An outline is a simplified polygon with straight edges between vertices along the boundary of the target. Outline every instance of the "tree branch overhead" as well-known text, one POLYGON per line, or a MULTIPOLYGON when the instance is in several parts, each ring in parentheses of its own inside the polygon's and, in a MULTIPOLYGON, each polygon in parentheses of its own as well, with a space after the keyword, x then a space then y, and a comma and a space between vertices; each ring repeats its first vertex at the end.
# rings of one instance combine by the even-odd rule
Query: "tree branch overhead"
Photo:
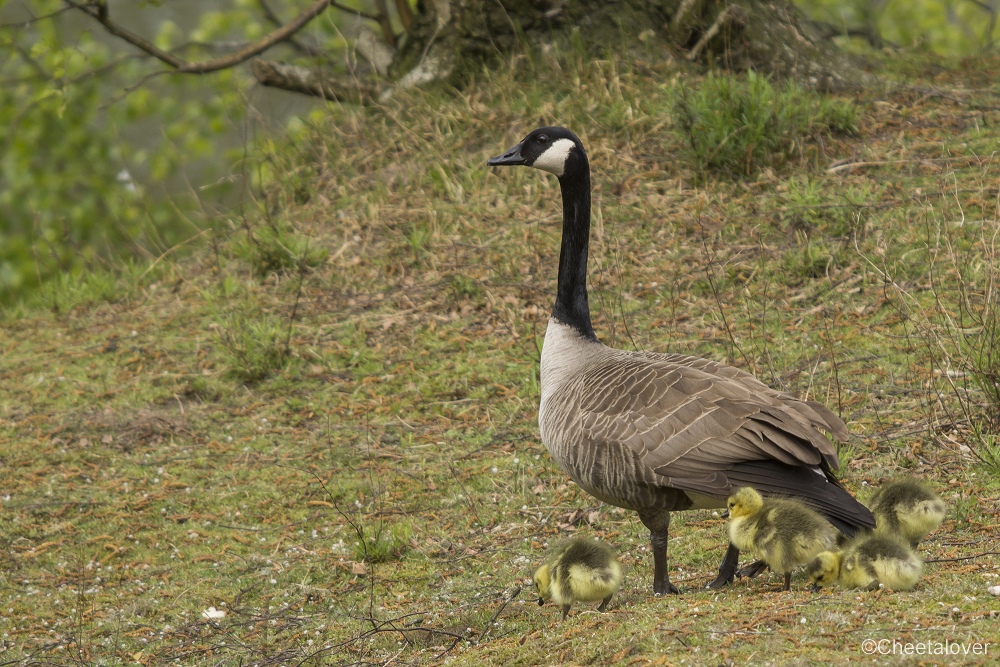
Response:
POLYGON ((161 49, 150 41, 137 34, 126 29, 111 18, 105 0, 94 0, 84 3, 73 0, 64 0, 68 5, 89 15, 103 25, 107 31, 172 67, 180 73, 203 74, 230 68, 248 60, 295 34, 332 4, 332 0, 318 0, 295 19, 242 49, 228 55, 200 62, 190 62, 161 49))

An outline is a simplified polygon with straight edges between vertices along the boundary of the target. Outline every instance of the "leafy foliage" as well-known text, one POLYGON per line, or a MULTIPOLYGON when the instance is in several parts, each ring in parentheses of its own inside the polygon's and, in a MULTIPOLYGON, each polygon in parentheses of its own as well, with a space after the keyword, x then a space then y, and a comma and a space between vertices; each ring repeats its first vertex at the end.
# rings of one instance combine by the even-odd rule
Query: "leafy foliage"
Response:
MULTIPOLYGON (((8 54, 0 62, 0 125, 5 131, 0 137, 0 303, 23 299, 41 284, 58 275, 76 279, 82 271, 119 258, 152 259, 179 242, 200 232, 202 197, 219 202, 232 186, 201 188, 206 181, 217 181, 238 157, 218 146, 242 115, 241 75, 233 71, 217 73, 211 80, 177 75, 147 79, 159 66, 127 55, 118 41, 92 28, 83 15, 65 14, 17 24, 0 30, 0 50, 8 54), (199 187, 195 196, 186 180, 194 180, 199 187)), ((197 33, 207 41, 236 37, 242 30, 239 10, 205 15, 197 33)), ((163 21, 156 41, 169 46, 186 39, 171 21, 163 21)), ((31 15, 44 17, 65 7, 55 0, 30 1, 31 15)), ((30 15, 9 9, 3 16, 21 19, 30 15)), ((134 11, 159 11, 149 6, 134 11)))
POLYGON ((892 2, 888 0, 794 0, 813 19, 823 21, 842 34, 866 34, 877 46, 884 43, 905 48, 924 48, 940 54, 965 56, 976 54, 994 47, 997 36, 997 19, 1000 8, 994 3, 959 0, 909 0, 905 2, 892 2))

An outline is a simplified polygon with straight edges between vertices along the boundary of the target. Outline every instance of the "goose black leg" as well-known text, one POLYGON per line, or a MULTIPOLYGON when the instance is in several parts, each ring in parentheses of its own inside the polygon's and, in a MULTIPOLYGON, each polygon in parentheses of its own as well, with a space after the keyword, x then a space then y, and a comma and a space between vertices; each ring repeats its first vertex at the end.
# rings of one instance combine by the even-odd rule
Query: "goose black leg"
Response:
POLYGON ((647 514, 639 512, 639 518, 650 531, 650 540, 654 563, 653 591, 655 596, 660 596, 668 594, 680 594, 679 589, 670 582, 667 567, 667 550, 669 527, 669 512, 658 512, 647 514))
POLYGON ((742 577, 753 578, 757 576, 769 567, 766 562, 761 560, 758 560, 740 569, 736 572, 736 576, 742 577))
POLYGON ((720 564, 718 576, 705 587, 709 589, 717 590, 733 582, 738 564, 739 553, 739 549, 730 543, 724 556, 722 563, 720 564))
POLYGON ((791 572, 789 572, 784 575, 784 582, 783 591, 790 591, 791 572))
POLYGON ((598 611, 603 613, 606 609, 607 605, 610 601, 613 596, 610 595, 604 598, 598 608, 598 611))

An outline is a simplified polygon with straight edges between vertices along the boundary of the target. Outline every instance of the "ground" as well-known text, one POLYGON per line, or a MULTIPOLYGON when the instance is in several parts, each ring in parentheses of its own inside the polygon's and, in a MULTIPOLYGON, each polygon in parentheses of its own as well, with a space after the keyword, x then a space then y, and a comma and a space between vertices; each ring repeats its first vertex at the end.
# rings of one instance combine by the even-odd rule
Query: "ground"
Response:
POLYGON ((473 79, 465 92, 413 90, 371 110, 339 105, 274 146, 255 168, 266 182, 261 192, 189 255, 61 282, 33 302, 4 310, 0 338, 0 656, 5 664, 279 665, 406 664, 988 664, 1000 653, 997 604, 1000 489, 985 386, 974 381, 1000 362, 975 351, 987 339, 998 227, 998 59, 952 64, 887 58, 878 71, 885 84, 834 98, 856 109, 855 131, 808 133, 745 174, 720 174, 701 164, 674 116, 680 83, 698 87, 701 76, 676 63, 543 55, 473 79), (822 401, 843 416, 855 436, 841 451, 843 483, 863 500, 886 478, 907 473, 928 480, 949 504, 949 518, 920 547, 927 571, 914 592, 809 591, 801 573, 786 594, 773 575, 706 592, 726 546, 724 520, 708 510, 675 515, 669 548, 670 573, 683 595, 653 598, 647 533, 632 514, 600 504, 576 488, 548 457, 537 433, 538 360, 557 262, 560 207, 555 179, 529 170, 489 171, 484 164, 542 121, 566 124, 589 146, 596 189, 591 275, 595 328, 606 343, 622 347, 699 354, 746 368, 770 384, 822 401), (557 608, 536 605, 527 580, 549 541, 570 533, 596 536, 616 546, 626 567, 626 584, 603 615, 578 604, 564 623, 557 608), (990 642, 989 655, 866 655, 868 639, 906 642, 990 642))

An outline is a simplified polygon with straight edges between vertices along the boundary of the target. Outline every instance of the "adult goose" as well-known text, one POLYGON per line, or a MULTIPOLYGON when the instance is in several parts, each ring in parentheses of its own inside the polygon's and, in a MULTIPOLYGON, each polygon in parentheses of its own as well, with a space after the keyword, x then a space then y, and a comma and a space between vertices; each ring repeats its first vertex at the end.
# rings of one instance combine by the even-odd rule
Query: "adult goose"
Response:
MULTIPOLYGON (((844 422, 823 405, 771 389, 746 372, 715 361, 684 355, 626 351, 606 347, 598 341, 591 323, 586 282, 591 210, 590 165, 582 143, 573 132, 561 127, 541 127, 486 164, 493 166, 524 165, 557 175, 563 200, 563 225, 556 300, 545 335, 541 359, 541 399, 538 416, 542 442, 564 471, 588 493, 609 504, 636 511, 650 533, 654 567, 653 590, 656 595, 679 592, 668 578, 666 552, 671 511, 723 507, 735 487, 752 486, 765 495, 787 495, 805 500, 847 535, 875 525, 871 513, 838 484, 833 472, 840 467, 835 448, 822 430, 844 441, 849 435, 844 422)), ((731 543, 712 587, 718 588, 732 580, 740 551, 731 543)))

